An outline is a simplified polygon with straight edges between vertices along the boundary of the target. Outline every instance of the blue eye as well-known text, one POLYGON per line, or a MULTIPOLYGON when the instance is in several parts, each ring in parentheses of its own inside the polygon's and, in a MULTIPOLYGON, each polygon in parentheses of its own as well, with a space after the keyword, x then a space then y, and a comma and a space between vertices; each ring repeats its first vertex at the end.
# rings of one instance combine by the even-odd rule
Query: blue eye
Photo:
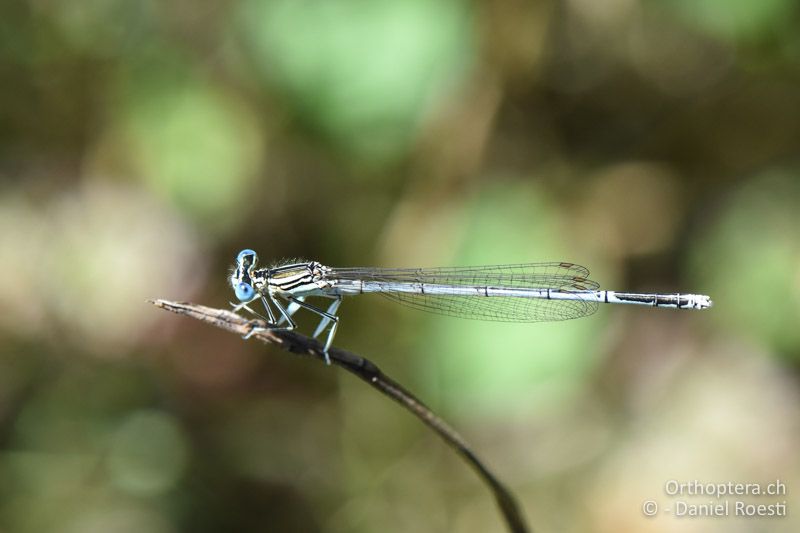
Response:
POLYGON ((257 260, 257 256, 256 252, 250 249, 244 249, 238 254, 237 259, 237 264, 241 264, 248 263, 244 266, 254 266, 257 260))
POLYGON ((254 288, 250 285, 246 283, 238 283, 235 287, 235 296, 242 302, 248 302, 253 299, 255 293, 254 288))

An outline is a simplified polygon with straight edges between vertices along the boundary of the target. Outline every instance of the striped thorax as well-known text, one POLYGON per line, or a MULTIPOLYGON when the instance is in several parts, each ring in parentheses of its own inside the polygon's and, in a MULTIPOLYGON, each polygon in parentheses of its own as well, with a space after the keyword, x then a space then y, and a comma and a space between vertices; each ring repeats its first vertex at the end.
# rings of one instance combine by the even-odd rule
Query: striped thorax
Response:
POLYGON ((295 296, 317 295, 332 287, 325 274, 330 269, 318 262, 301 262, 281 265, 269 268, 257 269, 257 254, 251 250, 243 250, 239 255, 231 276, 231 284, 239 300, 246 303, 264 295, 269 295, 285 297, 290 295, 295 296))
POLYGON ((331 285, 325 278, 326 267, 317 262, 309 262, 305 263, 295 263, 253 271, 254 286, 257 291, 282 296, 302 296, 318 294, 331 285))

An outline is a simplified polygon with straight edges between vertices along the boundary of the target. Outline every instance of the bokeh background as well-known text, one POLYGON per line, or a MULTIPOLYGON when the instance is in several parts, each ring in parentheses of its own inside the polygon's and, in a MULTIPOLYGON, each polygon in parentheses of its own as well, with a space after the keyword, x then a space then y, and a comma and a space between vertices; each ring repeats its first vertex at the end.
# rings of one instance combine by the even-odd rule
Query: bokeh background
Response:
POLYGON ((717 305, 704 313, 609 307, 577 322, 526 325, 470 322, 416 312, 370 296, 345 301, 337 344, 371 358, 454 424, 516 493, 536 530, 569 532, 796 531, 800 528, 800 76, 800 8, 791 0, 426 1, 422 0, 229 0, 225 1, 21 0, 0 5, 0 531, 5 532, 502 531, 503 527, 486 487, 442 443, 415 419, 350 375, 155 309, 144 299, 159 297, 226 307, 233 296, 225 278, 238 250, 254 247, 266 263, 301 256, 335 266, 440 266, 563 260, 587 265, 605 288, 620 290, 707 293, 717 305), (790 516, 763 520, 643 518, 640 505, 647 498, 669 507, 663 484, 668 481, 785 482, 787 495, 747 499, 755 504, 787 500, 790 516))

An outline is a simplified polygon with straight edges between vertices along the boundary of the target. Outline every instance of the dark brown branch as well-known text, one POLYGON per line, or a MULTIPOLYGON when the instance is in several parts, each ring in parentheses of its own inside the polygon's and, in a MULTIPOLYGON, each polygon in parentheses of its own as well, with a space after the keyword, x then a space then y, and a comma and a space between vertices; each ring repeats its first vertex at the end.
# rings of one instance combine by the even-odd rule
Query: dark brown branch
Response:
MULTIPOLYGON (((443 420, 405 388, 384 374, 377 366, 367 359, 352 353, 332 347, 329 351, 331 363, 341 367, 355 375, 407 409, 435 432, 467 462, 490 488, 500 508, 509 529, 514 533, 525 533, 529 531, 515 498, 474 453, 464 439, 443 420)), ((268 326, 265 322, 255 319, 247 319, 231 311, 192 304, 162 300, 149 301, 162 309, 194 318, 242 336, 252 332, 252 337, 277 346, 292 353, 314 357, 321 361, 325 360, 321 345, 313 339, 290 331, 259 329, 268 326)))

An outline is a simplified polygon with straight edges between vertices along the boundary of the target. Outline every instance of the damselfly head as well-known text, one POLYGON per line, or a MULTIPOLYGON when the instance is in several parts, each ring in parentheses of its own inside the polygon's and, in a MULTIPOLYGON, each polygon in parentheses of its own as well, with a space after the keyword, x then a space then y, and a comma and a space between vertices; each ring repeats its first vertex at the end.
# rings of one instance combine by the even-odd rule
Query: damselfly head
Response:
POLYGON ((238 254, 237 259, 237 267, 243 267, 245 271, 248 271, 256 265, 257 261, 257 256, 256 252, 250 249, 244 249, 238 254))
POLYGON ((256 297, 256 292, 252 284, 251 273, 257 262, 257 255, 255 251, 248 249, 244 249, 238 254, 236 262, 230 281, 236 297, 240 302, 245 303, 249 302, 256 297))
POLYGON ((251 285, 247 283, 242 282, 234 285, 234 291, 236 296, 239 301, 243 303, 247 303, 254 299, 255 295, 255 290, 251 285))

